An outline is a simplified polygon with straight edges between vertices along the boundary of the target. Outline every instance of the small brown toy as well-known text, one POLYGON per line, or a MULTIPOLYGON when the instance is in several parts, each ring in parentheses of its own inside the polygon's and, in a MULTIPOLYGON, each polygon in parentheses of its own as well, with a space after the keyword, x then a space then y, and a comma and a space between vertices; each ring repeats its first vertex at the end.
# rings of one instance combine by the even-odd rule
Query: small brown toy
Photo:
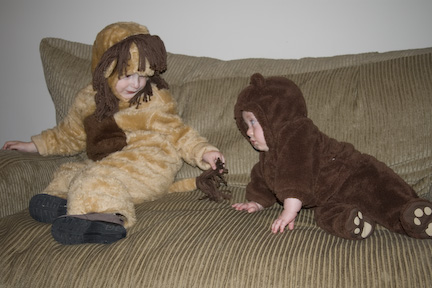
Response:
POLYGON ((226 186, 227 184, 226 180, 224 179, 223 175, 228 173, 228 169, 225 168, 224 164, 219 158, 216 163, 217 169, 213 170, 211 168, 203 172, 200 176, 196 178, 196 183, 197 189, 201 190, 206 195, 199 200, 207 199, 218 202, 231 198, 232 195, 226 194, 231 192, 228 190, 219 190, 222 184, 226 186))

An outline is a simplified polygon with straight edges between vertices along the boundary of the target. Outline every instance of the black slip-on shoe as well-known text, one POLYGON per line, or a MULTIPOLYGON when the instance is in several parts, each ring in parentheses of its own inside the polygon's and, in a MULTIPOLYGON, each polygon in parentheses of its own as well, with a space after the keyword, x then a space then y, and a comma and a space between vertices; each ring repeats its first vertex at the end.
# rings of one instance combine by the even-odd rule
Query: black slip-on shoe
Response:
POLYGON ((67 207, 67 200, 59 197, 46 194, 37 194, 30 199, 29 206, 29 212, 32 217, 36 220, 40 222, 49 223, 53 223, 55 219, 61 216, 66 215, 67 207))
POLYGON ((54 221, 51 229, 51 233, 55 240, 62 244, 67 245, 90 243, 109 244, 122 239, 126 237, 126 230, 122 224, 123 223, 117 215, 111 214, 90 213, 92 214, 78 215, 73 215, 61 216, 54 221))

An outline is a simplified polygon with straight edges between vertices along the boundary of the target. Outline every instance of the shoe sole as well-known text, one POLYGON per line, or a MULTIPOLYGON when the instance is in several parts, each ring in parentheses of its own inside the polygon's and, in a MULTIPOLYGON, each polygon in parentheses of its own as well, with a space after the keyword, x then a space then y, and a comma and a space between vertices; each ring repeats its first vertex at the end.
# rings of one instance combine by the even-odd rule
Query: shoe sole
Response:
POLYGON ((69 245, 89 243, 110 244, 126 237, 126 229, 121 225, 114 223, 99 221, 93 221, 69 216, 57 218, 53 223, 51 233, 55 240, 64 245, 69 245))
POLYGON ((36 220, 40 222, 47 223, 53 223, 55 219, 61 216, 66 215, 67 207, 67 200, 62 198, 46 194, 37 194, 30 199, 29 206, 29 212, 32 217, 36 220))

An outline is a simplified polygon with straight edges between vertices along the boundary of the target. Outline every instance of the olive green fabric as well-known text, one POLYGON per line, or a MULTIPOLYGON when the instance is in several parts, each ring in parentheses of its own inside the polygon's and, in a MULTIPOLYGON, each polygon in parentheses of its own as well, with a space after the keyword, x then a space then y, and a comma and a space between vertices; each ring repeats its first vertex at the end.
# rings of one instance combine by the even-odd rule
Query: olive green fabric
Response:
MULTIPOLYGON (((127 238, 111 245, 90 245, 62 246, 52 239, 49 225, 33 221, 26 208, 30 197, 44 189, 59 163, 81 158, 43 157, 10 151, 0 151, 0 191, 1 203, 0 236, 0 287, 425 287, 429 285, 432 268, 432 240, 417 240, 393 233, 379 226, 370 238, 363 241, 351 241, 331 236, 316 226, 312 210, 302 210, 296 222, 295 230, 279 235, 270 234, 270 225, 282 210, 279 204, 253 215, 232 210, 228 202, 217 203, 199 199, 204 195, 199 191, 175 194, 137 206, 137 224, 129 230, 127 238)), ((184 121, 196 128, 224 153, 229 171, 228 182, 233 198, 229 203, 244 200, 244 188, 249 179, 250 170, 258 156, 237 130, 233 117, 233 107, 238 93, 247 85, 251 74, 259 72, 265 76, 282 75, 293 79, 303 91, 312 120, 327 134, 340 140, 352 142, 360 151, 374 155, 394 169, 423 197, 432 199, 432 48, 413 50, 293 60, 259 59, 243 59, 230 61, 174 54, 168 54, 168 72, 164 74, 179 105, 179 111, 184 121)), ((48 88, 53 99, 58 122, 64 117, 76 92, 90 82, 90 66, 91 46, 56 38, 46 38, 41 41, 41 56, 48 88)), ((196 176, 200 171, 185 164, 177 178, 196 176)))
MULTIPOLYGON (((181 194, 172 194, 162 199, 138 206, 137 215, 140 219, 130 231, 126 239, 111 245, 87 245, 63 246, 55 242, 50 235, 50 225, 37 223, 29 217, 26 210, 1 220, 1 283, 12 283, 11 287, 54 287, 182 287, 186 288, 199 287, 354 287, 422 287, 430 281, 430 272, 432 267, 431 244, 429 240, 416 240, 379 228, 372 237, 365 241, 350 241, 332 236, 315 226, 311 211, 305 210, 301 212, 296 223, 296 230, 280 235, 272 235, 269 230, 271 221, 279 214, 280 208, 276 206, 256 214, 241 213, 231 209, 226 204, 197 199, 203 195, 198 192, 181 194)), ((243 188, 233 188, 234 200, 241 200, 243 188)))
POLYGON ((61 164, 81 158, 80 156, 72 157, 63 157, 57 156, 43 157, 35 153, 26 153, 15 151, 10 151, 0 150, 0 217, 13 214, 27 208, 31 196, 40 193, 48 184, 51 180, 54 172, 61 164))

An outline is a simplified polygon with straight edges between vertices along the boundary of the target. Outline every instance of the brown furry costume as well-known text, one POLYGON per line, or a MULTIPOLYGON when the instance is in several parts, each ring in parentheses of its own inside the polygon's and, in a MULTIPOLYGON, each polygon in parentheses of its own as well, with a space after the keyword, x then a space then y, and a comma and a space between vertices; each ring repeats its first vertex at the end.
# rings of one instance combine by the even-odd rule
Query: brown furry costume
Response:
POLYGON ((88 215, 93 213, 120 214, 126 228, 131 227, 136 221, 134 205, 142 202, 156 199, 169 192, 191 190, 196 188, 195 178, 173 184, 175 176, 185 161, 204 170, 211 169, 209 165, 202 160, 203 153, 219 150, 211 145, 192 128, 184 124, 177 113, 176 104, 168 89, 168 85, 160 76, 166 69, 166 52, 162 41, 156 36, 150 35, 146 27, 135 23, 121 22, 109 25, 98 34, 94 43, 92 63, 93 83, 79 92, 65 119, 55 127, 31 138, 41 155, 71 155, 86 150, 90 160, 65 164, 57 171, 53 180, 43 193, 67 199, 67 215, 88 215), (117 94, 115 87, 120 76, 135 74, 147 77, 147 85, 128 102, 117 94))
POLYGON ((247 187, 246 194, 247 199, 268 207, 277 202, 283 202, 287 198, 296 198, 302 201, 304 207, 314 208, 316 221, 320 227, 332 234, 349 239, 362 239, 372 234, 375 223, 379 223, 390 230, 413 237, 432 239, 432 203, 417 196, 414 190, 388 167, 372 156, 360 153, 351 144, 337 141, 322 133, 307 116, 306 104, 301 91, 292 81, 282 77, 270 77, 266 79, 259 73, 251 76, 251 84, 240 93, 234 110, 237 126, 246 138, 247 127, 242 118, 242 111, 248 111, 253 113, 262 127, 269 151, 260 153, 259 161, 252 169, 250 182, 247 187), (365 227, 369 228, 368 233, 363 233, 365 227))

